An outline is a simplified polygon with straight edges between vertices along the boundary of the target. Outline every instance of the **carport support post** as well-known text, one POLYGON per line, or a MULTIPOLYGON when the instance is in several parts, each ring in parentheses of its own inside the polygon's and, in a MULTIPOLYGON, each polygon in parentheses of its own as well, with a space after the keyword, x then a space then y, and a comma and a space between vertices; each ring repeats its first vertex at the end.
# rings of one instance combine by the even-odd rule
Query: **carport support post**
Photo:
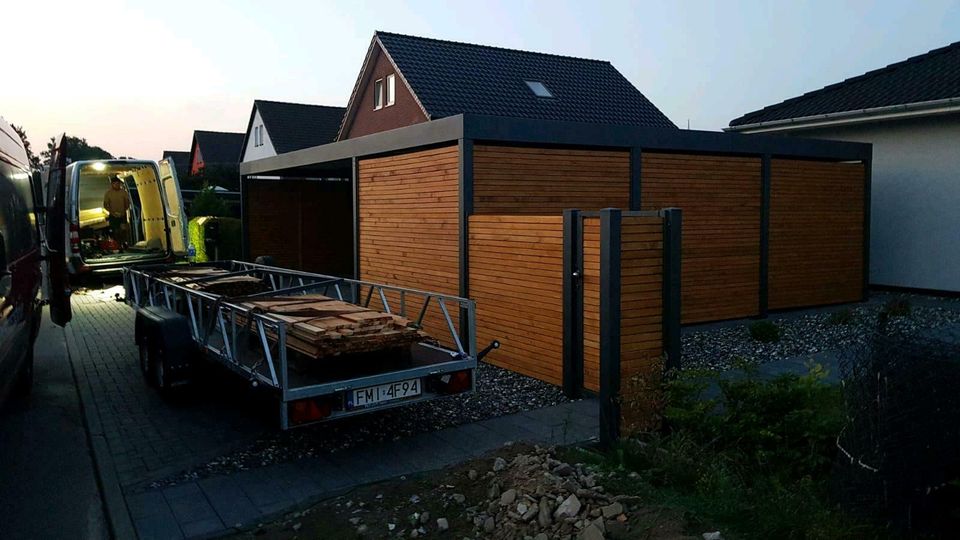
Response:
MULTIPOLYGON (((459 288, 459 297, 469 298, 469 219, 473 212, 473 140, 462 138, 458 142, 459 166, 459 288)), ((466 308, 461 308, 459 316, 459 325, 461 340, 464 344, 470 342, 468 318, 468 314, 466 308)))
POLYGON ((666 353, 666 362, 664 367, 668 370, 681 368, 681 266, 682 244, 682 211, 678 208, 669 208, 661 211, 663 218, 663 254, 662 283, 663 295, 662 302, 663 346, 666 353))
POLYGON ((863 263, 862 276, 863 280, 862 289, 862 300, 866 301, 869 297, 870 269, 871 203, 872 175, 872 146, 871 148, 871 157, 863 160, 864 170, 863 230, 863 238, 862 255, 863 263))
POLYGON ((583 324, 582 271, 581 267, 582 241, 580 237, 580 210, 569 209, 563 211, 563 277, 562 284, 563 306, 563 366, 562 383, 564 394, 569 398, 577 398, 581 396, 583 384, 583 324))
POLYGON ((619 400, 620 389, 621 315, 621 210, 608 208, 600 211, 600 325, 599 346, 600 350, 599 397, 599 430, 600 444, 605 447, 609 447, 619 439, 621 414, 619 400))
POLYGON ((769 295, 769 234, 771 187, 771 154, 764 154, 761 158, 761 197, 759 263, 759 293, 758 318, 764 318, 768 317, 769 295))
MULTIPOLYGON (((358 280, 361 279, 360 268, 360 245, 359 188, 359 163, 357 157, 352 157, 351 162, 352 190, 353 236, 354 279, 358 280)), ((354 301, 359 303, 360 299, 360 287, 354 284, 353 291, 354 301)))
POLYGON ((249 178, 245 175, 240 175, 241 221, 241 258, 246 261, 250 261, 249 226, 248 222, 249 216, 249 194, 247 193, 249 178))

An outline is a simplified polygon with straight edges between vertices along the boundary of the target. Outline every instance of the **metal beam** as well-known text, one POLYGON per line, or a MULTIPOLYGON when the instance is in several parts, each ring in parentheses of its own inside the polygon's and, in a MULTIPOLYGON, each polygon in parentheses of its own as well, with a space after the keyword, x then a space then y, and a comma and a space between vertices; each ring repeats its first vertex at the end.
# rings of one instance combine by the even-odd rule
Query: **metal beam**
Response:
POLYGON ((758 316, 765 319, 768 315, 769 297, 769 234, 771 187, 771 158, 770 154, 764 154, 761 159, 761 201, 760 224, 760 239, 759 288, 758 316))
POLYGON ((563 308, 563 362, 562 385, 564 393, 569 399, 581 397, 583 385, 583 307, 582 266, 581 259, 582 255, 581 220, 579 210, 569 209, 563 212, 563 273, 562 286, 563 308))
POLYGON ((872 154, 871 157, 863 160, 864 169, 863 232, 863 271, 862 300, 866 301, 869 295, 870 275, 870 253, 871 231, 872 179, 872 154))
POLYGON ((240 194, 241 226, 241 258, 248 261, 251 259, 249 231, 250 227, 248 222, 249 218, 249 207, 248 180, 246 176, 240 175, 240 194))
MULTIPOLYGON (((473 141, 468 139, 459 139, 458 144, 459 170, 459 257, 459 297, 469 298, 469 218, 473 212, 473 141)), ((465 341, 470 337, 464 333, 466 329, 465 321, 466 311, 461 309, 460 316, 461 339, 465 341)))
POLYGON ((600 352, 599 417, 600 421, 599 430, 600 445, 608 447, 617 441, 620 435, 621 411, 619 400, 620 388, 621 314, 621 212, 617 209, 609 209, 600 210, 600 329, 599 344, 600 352))
POLYGON ((353 229, 354 269, 354 279, 361 279, 360 270, 360 231, 359 208, 360 201, 359 196, 359 161, 355 156, 351 161, 352 202, 353 212, 353 229))
POLYGON ((678 208, 669 208, 661 211, 663 218, 663 224, 662 311, 663 347, 666 354, 666 369, 681 369, 681 316, 682 312, 681 297, 682 224, 682 210, 678 208))

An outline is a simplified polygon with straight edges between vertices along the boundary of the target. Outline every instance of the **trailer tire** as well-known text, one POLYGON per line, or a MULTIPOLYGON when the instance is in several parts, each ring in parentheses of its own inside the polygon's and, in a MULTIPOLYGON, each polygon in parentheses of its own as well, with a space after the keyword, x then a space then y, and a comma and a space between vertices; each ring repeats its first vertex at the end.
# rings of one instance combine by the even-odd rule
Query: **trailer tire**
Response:
POLYGON ((140 368, 148 382, 162 392, 166 392, 174 383, 190 382, 194 368, 194 344, 188 323, 185 317, 165 308, 155 307, 138 309, 136 323, 136 339, 140 355, 140 368))
POLYGON ((151 355, 152 379, 158 390, 162 393, 166 393, 170 388, 170 380, 166 368, 166 362, 164 356, 164 351, 158 345, 150 348, 151 355))

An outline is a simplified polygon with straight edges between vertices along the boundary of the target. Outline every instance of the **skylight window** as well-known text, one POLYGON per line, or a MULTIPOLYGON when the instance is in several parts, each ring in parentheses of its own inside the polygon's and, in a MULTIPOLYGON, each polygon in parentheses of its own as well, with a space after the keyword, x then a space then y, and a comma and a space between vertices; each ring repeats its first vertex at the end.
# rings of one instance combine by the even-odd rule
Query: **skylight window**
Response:
POLYGON ((538 97, 547 98, 553 98, 553 95, 542 82, 536 81, 525 81, 525 82, 533 93, 538 97))

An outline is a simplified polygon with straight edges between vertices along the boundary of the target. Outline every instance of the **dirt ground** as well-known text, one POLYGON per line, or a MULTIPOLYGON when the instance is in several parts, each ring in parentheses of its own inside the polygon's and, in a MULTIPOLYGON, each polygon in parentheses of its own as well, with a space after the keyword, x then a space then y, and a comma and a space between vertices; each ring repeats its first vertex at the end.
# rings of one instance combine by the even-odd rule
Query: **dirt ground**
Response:
POLYGON ((441 470, 360 487, 348 493, 232 536, 238 539, 267 539, 412 538, 431 537, 460 539, 572 539, 577 538, 652 539, 695 538, 684 534, 685 524, 676 511, 644 505, 635 498, 605 492, 605 477, 576 465, 563 464, 552 451, 524 445, 512 445, 484 457, 441 470), (583 505, 578 515, 564 518, 547 518, 553 526, 541 527, 536 517, 524 519, 516 509, 524 510, 529 503, 534 509, 546 500, 549 506, 548 515, 554 516, 559 505, 572 496, 572 490, 580 494, 583 505), (623 510, 617 515, 607 515, 610 508, 623 510), (606 526, 597 524, 606 520, 606 526))

